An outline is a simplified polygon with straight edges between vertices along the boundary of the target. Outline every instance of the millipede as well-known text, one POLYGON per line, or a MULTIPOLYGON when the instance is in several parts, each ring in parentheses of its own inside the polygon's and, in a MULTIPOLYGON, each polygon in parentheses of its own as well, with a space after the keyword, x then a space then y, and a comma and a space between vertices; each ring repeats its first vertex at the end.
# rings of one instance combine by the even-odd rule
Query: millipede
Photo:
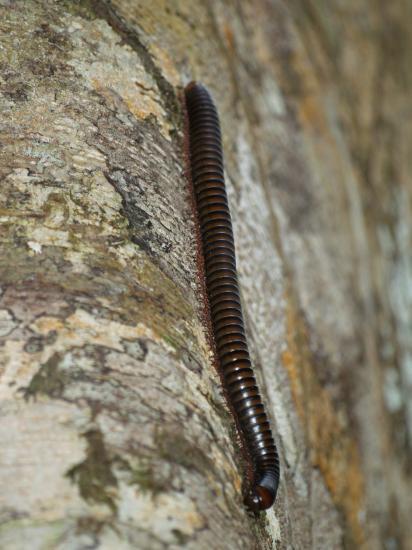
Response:
POLYGON ((222 382, 228 403, 234 417, 244 449, 251 463, 249 478, 246 483, 245 504, 251 511, 256 512, 270 508, 275 500, 279 482, 279 460, 269 421, 258 388, 251 361, 245 332, 236 266, 235 247, 230 213, 225 185, 220 125, 217 110, 207 89, 199 83, 191 82, 185 89, 185 101, 187 115, 191 181, 193 186, 204 261, 205 280, 214 342, 222 382))

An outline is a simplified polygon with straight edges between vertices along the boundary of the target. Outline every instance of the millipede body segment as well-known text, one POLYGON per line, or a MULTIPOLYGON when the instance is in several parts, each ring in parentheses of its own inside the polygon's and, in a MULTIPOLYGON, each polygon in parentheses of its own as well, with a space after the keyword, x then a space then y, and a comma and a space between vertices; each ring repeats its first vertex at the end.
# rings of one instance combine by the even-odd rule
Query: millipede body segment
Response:
POLYGON ((242 440, 253 466, 253 479, 249 481, 245 502, 248 507, 255 512, 269 508, 275 500, 279 481, 279 461, 269 422, 261 398, 250 359, 244 326, 237 275, 233 232, 224 179, 223 160, 219 119, 215 106, 206 88, 193 81, 185 90, 185 95, 189 126, 190 168, 196 202, 204 259, 206 283, 214 339, 219 362, 220 372, 229 404, 233 412, 242 440))

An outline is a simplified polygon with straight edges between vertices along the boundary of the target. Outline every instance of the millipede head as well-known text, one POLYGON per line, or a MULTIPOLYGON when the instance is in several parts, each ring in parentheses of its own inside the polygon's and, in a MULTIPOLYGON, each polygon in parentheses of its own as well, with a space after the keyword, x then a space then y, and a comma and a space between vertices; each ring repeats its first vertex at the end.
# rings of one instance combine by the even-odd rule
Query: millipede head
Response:
POLYGON ((269 508, 273 505, 275 498, 272 492, 268 489, 262 486, 257 486, 252 489, 248 494, 245 499, 245 503, 248 508, 253 512, 259 512, 265 510, 269 508))

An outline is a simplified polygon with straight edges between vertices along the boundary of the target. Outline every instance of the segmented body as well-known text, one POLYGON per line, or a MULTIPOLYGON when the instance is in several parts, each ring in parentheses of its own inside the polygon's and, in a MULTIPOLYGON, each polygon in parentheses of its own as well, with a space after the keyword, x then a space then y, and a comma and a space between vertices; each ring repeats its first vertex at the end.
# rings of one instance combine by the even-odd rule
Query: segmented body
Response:
POLYGON ((186 87, 185 94, 189 125, 190 164, 192 181, 194 188, 203 250, 207 292, 214 338, 225 392, 236 417, 236 422, 248 454, 252 461, 254 476, 250 483, 245 502, 250 509, 257 511, 269 508, 275 500, 279 479, 279 463, 277 451, 266 412, 258 389, 249 354, 244 325, 236 268, 235 250, 231 219, 225 187, 220 127, 217 111, 207 89, 194 81, 186 87))

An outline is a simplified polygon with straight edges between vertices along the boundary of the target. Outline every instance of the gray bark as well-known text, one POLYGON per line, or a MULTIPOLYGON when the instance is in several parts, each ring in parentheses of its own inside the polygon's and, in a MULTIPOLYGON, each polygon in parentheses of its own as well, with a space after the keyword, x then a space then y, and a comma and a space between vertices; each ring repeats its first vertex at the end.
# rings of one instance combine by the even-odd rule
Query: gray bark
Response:
POLYGON ((407 0, 386 3, 382 0, 317 1, 146 1, 4 0, 0 2, 0 82, 1 86, 0 303, 0 547, 5 549, 162 548, 410 548, 412 399, 411 350, 411 211, 412 127, 405 123, 411 113, 411 10, 407 0), (191 79, 201 80, 211 91, 221 112, 227 184, 234 225, 242 294, 252 354, 281 454, 282 482, 276 506, 258 519, 248 516, 242 504, 243 458, 215 368, 207 328, 185 154, 182 88, 191 79))

